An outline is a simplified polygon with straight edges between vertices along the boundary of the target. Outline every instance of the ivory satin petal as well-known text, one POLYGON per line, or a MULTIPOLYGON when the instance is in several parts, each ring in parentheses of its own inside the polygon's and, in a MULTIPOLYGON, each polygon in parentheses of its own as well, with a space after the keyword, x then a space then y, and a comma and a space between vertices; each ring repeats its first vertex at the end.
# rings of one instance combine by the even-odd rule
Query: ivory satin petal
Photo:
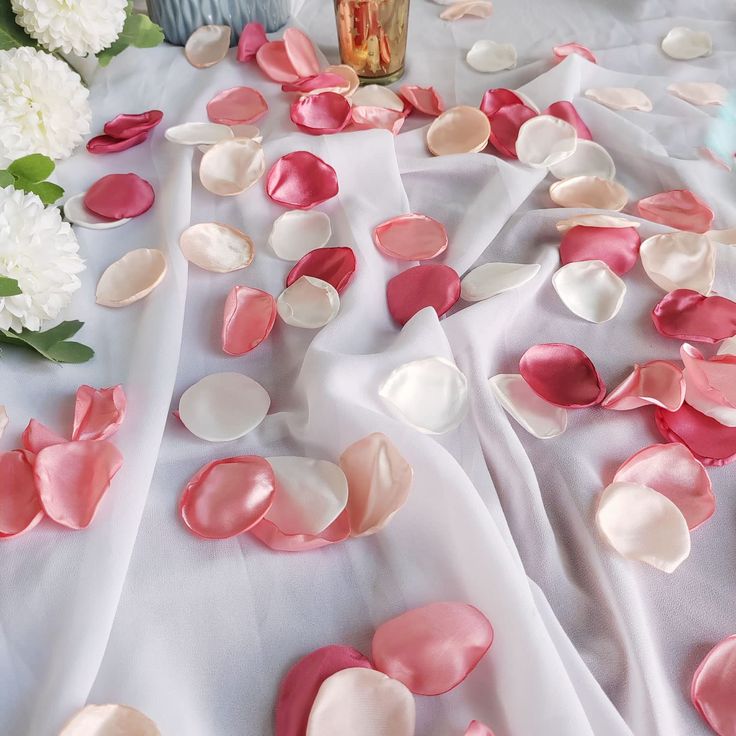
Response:
POLYGON ((426 134, 427 145, 431 153, 437 156, 481 151, 487 144, 491 128, 487 116, 478 109, 466 106, 458 106, 449 109, 438 116, 429 127, 426 134))
POLYGON ((333 285, 320 279, 309 276, 300 276, 296 281, 282 291, 277 300, 277 306, 278 314, 286 324, 297 327, 309 329, 315 329, 323 327, 336 317, 340 308, 340 296, 333 285))
POLYGON ((222 141, 234 138, 234 134, 230 126, 217 123, 188 122, 168 128, 165 132, 165 137, 168 141, 182 145, 205 145, 210 146, 222 141))
POLYGON ((85 192, 69 197, 63 206, 64 217, 71 223, 88 229, 99 230, 112 229, 123 225, 129 222, 132 218, 128 217, 117 219, 111 219, 99 216, 87 209, 84 204, 85 192))
POLYGON ((214 144, 201 158, 199 170, 199 179, 206 190, 221 196, 232 196, 240 194, 254 185, 265 172, 265 157, 261 145, 251 138, 236 138, 231 140, 224 140, 214 144))
POLYGON ((682 60, 690 60, 710 55, 712 51, 712 40, 710 34, 706 31, 696 31, 687 27, 679 26, 671 29, 662 40, 661 47, 665 54, 673 59, 682 60))
POLYGON ((1 439, 9 423, 9 419, 5 405, 0 405, 0 439, 1 439))
POLYGON ((580 226, 595 228, 632 228, 637 229, 640 227, 640 223, 634 220, 630 220, 624 217, 602 214, 582 214, 567 218, 557 221, 556 227, 559 232, 564 233, 575 227, 580 226))
POLYGON ((202 269, 218 273, 227 273, 245 268, 250 265, 254 257, 254 247, 252 239, 236 228, 215 222, 193 224, 181 234, 179 242, 180 249, 187 260, 202 269))
POLYGON ((692 104, 700 106, 715 105, 725 105, 728 98, 728 89, 719 84, 708 82, 674 82, 667 87, 668 92, 692 104))
POLYGON ((536 168, 547 168, 564 162, 575 154, 578 144, 577 133, 574 127, 565 121, 551 115, 537 115, 521 125, 515 146, 517 157, 520 162, 536 168))
POLYGON ((444 10, 440 14, 440 19, 452 21, 468 16, 480 18, 487 18, 493 13, 493 6, 490 0, 462 0, 459 2, 455 2, 451 4, 444 10))
POLYGON ((405 105, 403 100, 392 90, 388 87, 375 84, 368 84, 358 88, 352 96, 351 100, 353 105, 359 106, 376 107, 392 110, 398 112, 403 112, 405 105))
POLYGON ((87 705, 74 716, 63 728, 59 736, 161 736, 161 732, 153 721, 141 712, 125 705, 109 704, 105 705, 87 705))
POLYGON ((621 184, 615 181, 593 176, 577 176, 553 183, 550 187, 549 192, 552 201, 562 207, 592 208, 619 211, 625 207, 628 201, 628 192, 621 184))
POLYGON ((611 269, 607 264, 599 260, 573 261, 563 266, 553 275, 552 283, 555 290, 566 307, 577 316, 594 323, 606 322, 617 315, 622 305, 626 292, 626 285, 611 269))
POLYGON ((324 247, 330 239, 332 233, 330 218, 326 213, 315 210, 291 210, 284 213, 274 221, 268 240, 268 244, 277 256, 285 260, 296 261, 313 250, 324 247))
POLYGON ((146 297, 163 281, 167 272, 167 262, 163 253, 157 249, 140 248, 129 252, 120 259, 109 266, 103 273, 98 282, 96 292, 96 302, 100 305, 114 308, 125 307, 146 297))
POLYGON ((229 49, 231 36, 231 28, 227 25, 205 25, 198 28, 189 36, 184 49, 185 55, 191 65, 200 69, 211 67, 224 59, 229 49))
POLYGON ((490 40, 481 39, 475 42, 466 55, 466 60, 469 66, 480 72, 489 73, 512 69, 517 66, 517 53, 513 45, 508 43, 500 43, 490 40))
POLYGON ((621 411, 625 411, 649 405, 661 406, 669 411, 677 411, 682 405, 685 395, 685 381, 682 371, 675 365, 667 361, 655 360, 640 365, 636 364, 631 374, 620 384, 611 391, 602 404, 603 408, 621 411))
POLYGON ((680 289, 689 289, 707 296, 712 288, 715 276, 715 248, 707 236, 681 231, 655 235, 642 242, 640 249, 640 255, 643 267, 650 279, 663 290, 670 292, 680 289))
POLYGON ((534 278, 539 272, 542 267, 538 264, 524 264, 496 262, 483 264, 469 271, 461 280, 461 297, 464 301, 473 302, 481 301, 520 287, 534 278))
POLYGON ((637 111, 650 112, 653 108, 652 102, 644 92, 636 88, 616 87, 589 88, 585 93, 586 97, 607 107, 613 110, 633 110, 637 111))
POLYGON ((608 152, 601 146, 593 141, 582 139, 577 139, 577 146, 572 154, 565 159, 550 166, 550 171, 557 179, 564 179, 579 176, 591 176, 611 180, 615 179, 616 169, 613 160, 608 152))

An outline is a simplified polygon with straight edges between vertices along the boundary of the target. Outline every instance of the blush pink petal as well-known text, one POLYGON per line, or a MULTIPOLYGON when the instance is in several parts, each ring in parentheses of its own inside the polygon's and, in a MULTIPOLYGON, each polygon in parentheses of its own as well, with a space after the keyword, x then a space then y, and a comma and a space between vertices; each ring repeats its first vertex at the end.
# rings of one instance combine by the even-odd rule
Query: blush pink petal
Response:
POLYGON ((293 83, 299 80, 300 76, 295 70, 287 54, 284 41, 280 40, 267 42, 260 46, 256 53, 256 61, 260 69, 272 80, 281 83, 293 83))
POLYGON ((521 126, 528 120, 536 117, 537 113, 525 104, 512 104, 501 107, 493 116, 491 120, 491 129, 489 140, 498 152, 512 158, 516 158, 516 142, 521 126))
POLYGON ((459 276, 455 270, 443 264, 428 264, 410 268, 389 280, 386 291, 389 313, 398 324, 403 325, 424 307, 432 307, 440 318, 459 300, 461 288, 459 276))
POLYGON ((314 45, 311 40, 305 33, 298 29, 292 27, 285 30, 283 37, 286 54, 299 78, 304 78, 318 74, 320 70, 320 65, 316 55, 314 45))
POLYGON ((371 657, 376 669, 400 681, 417 695, 437 695, 447 692, 464 680, 490 648, 493 641, 493 629, 487 617, 472 605, 456 602, 438 602, 410 610, 387 621, 377 628, 372 641, 371 657))
POLYGON ((122 385, 108 388, 96 389, 87 385, 82 385, 77 389, 72 434, 72 440, 102 440, 107 439, 116 433, 124 420, 126 412, 127 400, 122 385))
POLYGON ((542 114, 551 115, 567 122, 573 126, 576 130, 579 139, 592 140, 592 134, 572 103, 564 100, 552 103, 542 114))
POLYGON ((13 538, 33 528, 43 518, 43 511, 36 490, 33 473, 33 466, 23 449, 0 453, 0 540, 13 538))
POLYGON ((331 247, 329 248, 318 248, 306 254, 296 263, 287 276, 286 281, 286 287, 290 286, 302 276, 308 276, 322 280, 332 285, 339 294, 350 284, 355 273, 357 265, 355 253, 351 247, 331 247))
POLYGON ((716 343, 736 335, 736 302, 718 295, 705 296, 698 292, 690 289, 678 289, 667 294, 652 310, 652 319, 658 332, 666 337, 695 342, 716 343))
POLYGON ((148 133, 160 123, 163 117, 163 112, 159 110, 150 110, 142 113, 130 114, 122 113, 104 124, 103 130, 105 135, 118 139, 123 139, 134 138, 138 136, 142 133, 148 133))
POLYGON ((91 523, 102 498, 108 489, 111 481, 122 465, 123 458, 113 444, 105 440, 91 441, 74 441, 47 447, 40 451, 36 457, 34 467, 34 477, 41 503, 47 515, 59 524, 74 529, 83 529, 91 523))
POLYGON ((253 123, 265 115, 268 111, 268 105, 262 94, 254 88, 242 86, 226 89, 216 94, 207 104, 206 108, 208 117, 211 122, 230 126, 253 123))
POLYGON ((512 105, 526 105, 525 101, 514 91, 504 88, 493 88, 486 91, 484 94, 479 107, 489 118, 491 121, 495 115, 501 108, 512 105))
POLYGON ((423 87, 415 85, 403 85, 399 91, 400 96, 415 109, 424 114, 429 116, 436 117, 444 111, 444 104, 441 97, 433 87, 423 87))
POLYGON ((115 704, 87 705, 77 713, 63 728, 59 736, 162 736, 155 723, 143 713, 128 706, 115 704))
POLYGON ((300 79, 292 83, 286 83, 282 85, 282 92, 297 92, 301 94, 306 94, 324 91, 336 91, 339 89, 343 89, 347 90, 348 86, 345 78, 333 72, 325 72, 327 71, 300 79))
POLYGON ((184 49, 185 56, 191 65, 201 69, 211 67, 223 60, 226 56, 230 46, 232 31, 231 27, 227 25, 210 25, 201 26, 193 31, 186 43, 184 49))
POLYGON ((641 365, 636 364, 632 372, 623 382, 613 389, 602 403, 603 408, 621 411, 625 411, 649 405, 656 405, 673 412, 681 407, 685 396, 685 381, 681 370, 675 364, 661 360, 655 360, 641 365))
POLYGON ((617 275, 623 275, 632 269, 637 262, 641 240, 636 228, 607 228, 576 226, 566 232, 561 242, 560 249, 560 257, 563 265, 574 261, 600 260, 607 264, 617 275))
POLYGON ((681 346, 680 353, 684 366, 684 374, 686 385, 685 401, 695 409, 729 427, 736 427, 736 355, 727 354, 717 355, 707 359, 693 346, 686 343, 681 346))
POLYGON ((428 216, 416 213, 410 213, 392 218, 380 224, 374 229, 373 238, 375 244, 379 251, 390 257, 409 261, 433 259, 445 251, 448 245, 448 237, 447 232, 443 224, 428 216))
POLYGON ((305 736, 310 712, 320 687, 326 679, 337 672, 351 668, 362 668, 373 669, 371 663, 362 653, 351 647, 340 645, 329 645, 314 651, 298 660, 289 670, 281 682, 278 693, 275 712, 275 736, 305 736))
POLYGON ((43 424, 32 417, 22 435, 22 443, 24 448, 30 453, 37 454, 46 447, 59 444, 66 443, 67 439, 55 433, 43 424))
POLYGON ((344 510, 327 528, 315 535, 309 534, 288 534, 282 531, 272 522, 265 518, 249 530, 251 534, 263 544, 276 551, 293 552, 299 552, 317 549, 346 540, 350 535, 350 525, 347 510, 344 510))
POLYGON ((594 54, 586 47, 576 42, 571 42, 559 45, 553 47, 553 54, 558 60, 562 60, 570 55, 578 55, 595 64, 597 60, 594 54))
POLYGON ((460 105, 447 110, 433 120, 427 131, 426 136, 427 147, 433 155, 438 156, 482 151, 487 145, 490 133, 490 124, 487 116, 477 108, 464 105, 460 105))
POLYGON ((555 405, 571 409, 588 407, 600 403, 605 395, 605 385, 592 362, 584 352, 575 346, 562 343, 549 343, 532 346, 524 353, 519 364, 520 373, 537 395, 555 405))
POLYGON ((694 674, 691 686, 691 698, 693 705, 712 730, 719 736, 734 736, 736 732, 736 635, 731 635, 715 646, 702 661, 694 674))
POLYGON ((494 736, 493 731, 488 726, 477 720, 470 721, 470 723, 464 735, 465 736, 494 736))
POLYGON ((440 19, 453 21, 466 16, 471 16, 481 18, 487 18, 492 14, 493 6, 490 0, 461 0, 450 5, 440 13, 440 19))
POLYGON ((273 327, 277 313, 275 300, 271 294, 256 288, 244 286, 235 286, 229 293, 225 301, 222 332, 222 346, 225 353, 235 356, 242 355, 252 350, 267 338, 273 327))
POLYGON ((352 118, 350 102, 343 95, 328 91, 301 97, 292 103, 290 110, 291 119, 298 127, 306 132, 314 134, 325 134, 336 133, 342 130, 352 118))
POLYGON ((127 150, 144 142, 148 137, 148 132, 144 131, 135 136, 126 138, 115 138, 108 135, 101 135, 93 137, 87 142, 86 147, 89 152, 93 154, 102 154, 119 152, 127 150))
POLYGON ((639 213, 642 217, 651 221, 669 226, 676 229, 699 233, 705 233, 710 229, 714 219, 714 212, 705 202, 687 189, 662 192, 651 196, 639 201, 637 207, 639 213))
POLYGON ((150 183, 133 173, 108 174, 97 181, 88 189, 84 197, 84 206, 98 216, 114 220, 138 216, 146 212, 153 205, 155 197, 154 191, 150 183))
POLYGON ((266 186, 267 195, 276 203, 298 209, 309 209, 337 195, 339 189, 337 175, 334 169, 318 157, 308 151, 295 151, 280 158, 268 172, 266 186))
POLYGON ((245 23, 239 38, 236 55, 237 62, 247 62, 253 60, 261 47, 268 42, 264 27, 262 24, 255 22, 245 23))
POLYGON ((382 129, 390 131, 393 135, 397 135, 402 127, 408 114, 408 109, 401 111, 397 111, 382 107, 359 105, 354 105, 351 110, 351 117, 352 121, 350 129, 356 131, 374 129, 382 129))

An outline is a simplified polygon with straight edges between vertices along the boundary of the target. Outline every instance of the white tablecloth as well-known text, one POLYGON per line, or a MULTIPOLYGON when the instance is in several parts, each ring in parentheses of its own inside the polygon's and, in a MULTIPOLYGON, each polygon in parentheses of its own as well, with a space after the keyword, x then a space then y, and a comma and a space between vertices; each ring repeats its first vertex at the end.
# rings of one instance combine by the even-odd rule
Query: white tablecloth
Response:
MULTIPOLYGON (((166 736, 258 736, 271 733, 273 705, 280 678, 297 658, 322 645, 340 641, 368 652, 372 630, 390 616, 434 599, 472 602, 489 616, 497 634, 490 653, 461 687, 438 698, 418 698, 418 735, 459 736, 473 717, 488 722, 498 736, 694 736, 710 732, 688 702, 689 679, 705 651, 736 629, 736 475, 732 467, 710 469, 719 506, 714 518, 693 534, 692 556, 671 576, 614 555, 593 529, 594 500, 623 459, 659 439, 650 410, 611 413, 598 408, 571 413, 567 434, 546 443, 532 438, 510 420, 488 392, 487 377, 515 370, 525 348, 540 342, 572 342, 587 352, 611 387, 625 376, 634 362, 678 356, 679 343, 656 334, 648 313, 662 295, 638 265, 626 278, 629 291, 621 313, 607 325, 586 324, 564 309, 549 281, 558 264, 556 221, 570 212, 551 208, 542 174, 486 154, 430 158, 424 146, 426 118, 412 116, 396 140, 384 130, 313 138, 295 131, 288 118, 288 98, 254 66, 229 59, 208 70, 193 70, 177 47, 126 51, 92 82, 93 131, 117 113, 160 108, 165 122, 143 146, 113 156, 92 156, 82 149, 58 168, 58 180, 73 195, 106 173, 133 171, 153 182, 158 200, 151 212, 111 232, 77 231, 88 268, 69 314, 87 321, 80 337, 98 351, 93 363, 59 368, 8 348, 0 360, 0 398, 12 419, 0 449, 11 449, 31 416, 61 431, 68 429, 76 386, 125 384, 130 414, 115 441, 127 459, 91 528, 77 534, 45 521, 29 534, 0 546, 0 731, 9 736, 55 736, 63 722, 86 702, 127 702, 152 716, 166 736), (224 297, 235 283, 280 292, 289 266, 265 246, 272 221, 283 211, 265 197, 262 184, 235 198, 218 198, 202 189, 195 175, 200 154, 165 142, 162 128, 186 120, 206 120, 205 104, 218 90, 245 84, 261 90, 272 108, 262 124, 268 166, 289 150, 311 149, 337 169, 341 194, 321 207, 333 220, 332 244, 353 246, 360 269, 336 320, 318 333, 277 324, 267 343, 240 359, 221 352, 219 333, 224 297), (375 430, 387 433, 415 468, 416 481, 407 505, 379 535, 304 554, 273 553, 248 536, 208 543, 189 534, 177 516, 177 500, 189 476, 211 459, 239 454, 303 454, 335 461, 347 444, 375 430), (399 332, 385 306, 385 284, 402 266, 379 255, 370 239, 375 224, 409 209, 426 213, 447 224, 451 245, 441 259, 461 273, 485 261, 539 262, 543 270, 528 288, 458 309, 442 321, 425 309, 399 332), (434 355, 452 357, 470 379, 472 412, 458 430, 441 437, 422 436, 386 414, 376 394, 379 381, 401 362, 434 355), (272 396, 272 412, 257 430, 233 443, 213 445, 194 438, 171 414, 183 390, 209 372, 239 370, 263 383, 272 396), (257 245, 257 258, 248 270, 219 276, 187 265, 177 248, 178 235, 188 223, 211 220, 229 223, 250 233, 257 245), (148 299, 124 310, 94 306, 95 282, 106 266, 133 247, 162 247, 169 259, 169 275, 148 299)), ((519 87, 540 106, 571 98, 597 140, 610 151, 632 200, 667 189, 688 187, 712 204, 721 228, 736 225, 735 178, 696 156, 714 114, 668 95, 671 80, 715 81, 731 87, 736 77, 736 5, 730 0, 499 0, 490 20, 439 21, 440 5, 413 0, 406 82, 435 86, 448 104, 477 104, 487 87, 519 87), (478 37, 513 42, 520 56, 517 70, 489 75, 470 70, 463 56, 478 37), (677 24, 710 31, 715 53, 693 62, 676 62, 661 54, 660 39, 677 24), (588 86, 637 85, 654 100, 652 113, 614 112, 581 97, 588 86), (595 50, 598 67, 575 56, 555 67, 551 47, 572 39, 595 50)), ((335 62, 337 56, 332 2, 297 0, 294 18, 335 62)), ((719 249, 716 291, 734 297, 736 257, 726 245, 719 249)), ((665 229, 642 221, 644 237, 665 229)))

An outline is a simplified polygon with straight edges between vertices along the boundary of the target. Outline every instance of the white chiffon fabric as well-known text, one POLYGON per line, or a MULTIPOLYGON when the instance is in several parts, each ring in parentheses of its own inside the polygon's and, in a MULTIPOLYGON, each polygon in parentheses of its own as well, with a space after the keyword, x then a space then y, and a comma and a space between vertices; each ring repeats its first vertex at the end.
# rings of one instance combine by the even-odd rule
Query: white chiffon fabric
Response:
MULTIPOLYGON (((546 172, 485 154, 431 157, 424 146, 428 118, 411 115, 398 138, 383 130, 315 137, 297 132, 289 121, 289 99, 253 65, 236 64, 234 53, 206 72, 192 68, 179 48, 128 49, 90 84, 94 131, 117 113, 162 108, 166 119, 145 144, 112 157, 78 153, 58 168, 59 181, 72 196, 113 170, 134 171, 152 182, 158 199, 150 212, 113 231, 77 230, 88 268, 68 314, 87 321, 79 337, 98 350, 93 363, 59 368, 7 348, 0 359, 0 400, 11 418, 0 447, 11 450, 31 416, 60 432, 68 431, 77 385, 125 385, 129 414, 115 441, 126 460, 90 529, 75 533, 48 522, 0 547, 0 730, 12 736, 53 736, 84 703, 124 703, 147 713, 167 736, 271 735, 277 684, 296 658, 333 641, 368 651, 372 632, 384 619, 436 600, 463 600, 483 610, 495 628, 494 646, 467 680, 449 694, 417 700, 417 735, 461 735, 472 718, 484 721, 499 736, 707 736, 709 731, 687 699, 687 683, 704 653, 733 630, 736 495, 734 465, 711 470, 719 510, 692 538, 692 554, 671 576, 618 556, 594 528, 597 497, 621 462, 645 446, 660 441, 650 411, 571 410, 566 433, 544 442, 533 437, 508 416, 487 385, 489 376, 518 372, 519 356, 537 342, 570 342, 587 352, 610 387, 624 379, 635 362, 678 358, 679 342, 657 335, 648 314, 662 294, 638 265, 626 276, 627 296, 620 313, 606 325, 591 325, 571 314, 554 292, 550 278, 559 266, 556 221, 579 213, 550 207, 546 172), (332 245, 352 245, 359 271, 342 296, 339 316, 319 332, 289 327, 280 321, 259 348, 238 359, 222 353, 219 335, 225 296, 238 283, 280 294, 289 266, 266 246, 273 221, 285 211, 266 197, 262 182, 237 197, 218 198, 199 185, 197 149, 165 142, 162 128, 188 121, 206 122, 205 104, 217 92, 240 84, 261 90, 271 109, 261 124, 267 167, 290 150, 311 150, 337 169, 341 194, 319 207, 332 219, 332 245), (215 542, 191 536, 176 514, 179 494, 196 469, 215 458, 245 454, 306 456, 336 462, 345 447, 372 432, 384 432, 416 471, 408 502, 380 534, 305 553, 275 553, 248 535, 215 542), (399 332, 387 311, 384 286, 403 266, 377 252, 370 235, 377 224, 406 211, 427 213, 446 225, 451 244, 438 260, 463 273, 485 262, 539 263, 542 271, 525 286, 474 304, 460 303, 443 321, 424 309, 399 332), (454 361, 469 381, 470 413, 458 428, 443 436, 422 435, 387 412, 378 394, 378 385, 396 366, 433 355, 454 361), (263 424, 239 440, 214 446, 193 436, 172 414, 183 391, 205 375, 221 371, 241 371, 265 386, 274 403, 263 424), (165 281, 146 299, 121 311, 94 306, 96 280, 134 244, 164 249, 170 267, 165 281), (251 235, 257 254, 248 270, 218 275, 188 265, 178 247, 179 234, 192 222, 225 222, 251 235)), ((697 156, 717 109, 697 108, 667 93, 671 81, 714 81, 729 87, 736 73, 736 18, 731 0, 547 0, 495 0, 492 18, 441 21, 437 4, 416 0, 412 4, 407 75, 401 82, 435 87, 447 104, 477 105, 488 86, 519 88, 540 107, 571 98, 596 140, 607 149, 632 202, 665 189, 691 188, 715 208, 719 230, 736 225, 733 176, 697 156), (477 38, 514 43, 521 61, 517 69, 484 76, 467 67, 464 56, 477 38), (707 30, 714 40, 711 57, 676 62, 661 53, 661 39, 675 25, 707 30), (610 86, 641 88, 654 103, 653 112, 613 111, 584 97, 585 89, 610 86), (575 55, 556 65, 551 47, 574 39, 595 51, 598 67, 575 55)), ((332 2, 295 0, 294 19, 337 62, 332 2)), ((733 297, 736 252, 719 249, 715 290, 733 297)), ((642 239, 668 230, 641 220, 642 239)))

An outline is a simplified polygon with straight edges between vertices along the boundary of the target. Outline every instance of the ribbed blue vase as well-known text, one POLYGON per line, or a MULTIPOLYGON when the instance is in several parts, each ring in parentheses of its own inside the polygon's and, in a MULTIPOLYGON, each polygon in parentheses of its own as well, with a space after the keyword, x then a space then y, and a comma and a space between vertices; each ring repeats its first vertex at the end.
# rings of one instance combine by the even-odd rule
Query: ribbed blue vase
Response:
POLYGON ((192 32, 201 26, 208 24, 229 25, 232 29, 231 45, 237 44, 239 33, 247 22, 260 22, 268 32, 274 31, 284 25, 289 17, 291 0, 147 0, 150 18, 162 27, 167 41, 176 45, 184 45, 192 32))

